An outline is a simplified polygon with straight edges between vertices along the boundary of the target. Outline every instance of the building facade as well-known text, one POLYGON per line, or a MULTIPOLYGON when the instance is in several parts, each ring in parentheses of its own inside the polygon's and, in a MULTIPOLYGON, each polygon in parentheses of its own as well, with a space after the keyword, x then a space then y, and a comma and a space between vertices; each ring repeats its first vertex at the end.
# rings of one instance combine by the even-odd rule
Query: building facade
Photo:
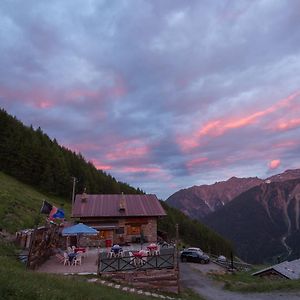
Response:
POLYGON ((157 242, 157 219, 166 215, 166 214, 159 201, 155 195, 93 195, 84 193, 76 196, 72 210, 72 217, 78 219, 83 223, 98 230, 99 232, 98 236, 90 238, 95 244, 104 245, 133 243, 148 242, 157 242))

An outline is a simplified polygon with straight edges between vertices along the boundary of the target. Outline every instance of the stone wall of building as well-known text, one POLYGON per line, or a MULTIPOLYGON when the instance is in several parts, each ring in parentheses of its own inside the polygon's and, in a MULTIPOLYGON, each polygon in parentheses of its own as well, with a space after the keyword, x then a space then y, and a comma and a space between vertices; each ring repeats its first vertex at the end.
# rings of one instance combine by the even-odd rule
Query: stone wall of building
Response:
POLYGON ((148 224, 146 224, 142 225, 142 230, 145 237, 147 238, 148 242, 156 242, 157 240, 157 219, 155 218, 149 218, 148 220, 148 224))

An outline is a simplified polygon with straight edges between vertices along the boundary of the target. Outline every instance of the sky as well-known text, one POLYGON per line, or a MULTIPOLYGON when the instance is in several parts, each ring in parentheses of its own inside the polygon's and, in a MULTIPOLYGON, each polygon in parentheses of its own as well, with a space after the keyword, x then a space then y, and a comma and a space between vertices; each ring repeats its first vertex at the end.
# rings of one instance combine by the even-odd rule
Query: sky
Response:
POLYGON ((0 0, 0 106, 25 124, 39 127, 53 139, 72 150, 82 153, 87 160, 119 180, 165 199, 179 189, 225 180, 233 176, 265 178, 286 170, 300 167, 300 2, 296 0, 285 1, 277 0, 248 1, 138 0, 35 0, 0 0))

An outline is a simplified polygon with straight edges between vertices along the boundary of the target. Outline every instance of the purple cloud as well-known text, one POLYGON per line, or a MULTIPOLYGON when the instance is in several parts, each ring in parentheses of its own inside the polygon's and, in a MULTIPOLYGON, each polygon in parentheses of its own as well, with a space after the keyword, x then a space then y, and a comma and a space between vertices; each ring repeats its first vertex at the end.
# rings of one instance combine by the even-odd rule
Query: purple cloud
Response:
POLYGON ((203 1, 60 1, 42 2, 17 0, 0 2, 0 64, 0 106, 28 125, 41 126, 44 131, 64 145, 81 153, 98 167, 109 172, 118 179, 165 198, 180 188, 222 180, 232 176, 268 176, 286 169, 299 167, 300 101, 300 33, 299 4, 296 0, 288 3, 269 1, 225 1, 221 2, 203 1))

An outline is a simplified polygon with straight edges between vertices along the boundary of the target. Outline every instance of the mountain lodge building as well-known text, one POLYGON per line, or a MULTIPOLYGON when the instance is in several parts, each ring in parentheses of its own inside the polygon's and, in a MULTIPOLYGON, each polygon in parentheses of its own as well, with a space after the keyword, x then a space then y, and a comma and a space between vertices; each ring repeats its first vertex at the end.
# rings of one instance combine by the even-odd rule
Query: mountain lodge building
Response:
POLYGON ((157 221, 159 217, 167 216, 159 201, 155 195, 138 195, 134 194, 130 195, 118 194, 109 195, 101 194, 87 194, 85 193, 76 195, 72 210, 72 217, 80 220, 78 221, 98 230, 99 232, 98 236, 92 239, 99 243, 102 242, 108 247, 112 244, 116 243, 120 244, 141 242, 141 236, 144 242, 157 242, 157 221))

